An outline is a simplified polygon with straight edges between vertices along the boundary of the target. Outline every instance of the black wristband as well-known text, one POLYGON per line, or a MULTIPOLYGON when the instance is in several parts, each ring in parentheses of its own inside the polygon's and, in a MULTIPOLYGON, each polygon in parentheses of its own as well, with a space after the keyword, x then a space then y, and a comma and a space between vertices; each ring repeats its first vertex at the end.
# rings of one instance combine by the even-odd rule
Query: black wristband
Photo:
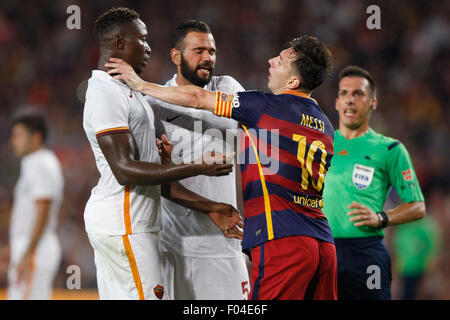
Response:
POLYGON ((377 212, 377 215, 378 213, 381 217, 382 219, 381 226, 379 227, 383 228, 387 227, 388 223, 389 223, 389 219, 387 215, 384 211, 380 211, 382 212, 377 212))

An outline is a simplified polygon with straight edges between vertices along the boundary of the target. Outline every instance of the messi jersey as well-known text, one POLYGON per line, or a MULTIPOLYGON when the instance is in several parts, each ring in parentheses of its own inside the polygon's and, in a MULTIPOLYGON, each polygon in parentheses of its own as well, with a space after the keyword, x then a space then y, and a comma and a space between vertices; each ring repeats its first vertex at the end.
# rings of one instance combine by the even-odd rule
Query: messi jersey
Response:
POLYGON ((321 210, 323 205, 322 194, 325 176, 333 155, 333 145, 334 129, 326 116, 312 98, 296 91, 287 91, 280 95, 268 94, 257 91, 246 91, 232 95, 216 92, 215 114, 232 118, 240 123, 244 131, 240 138, 240 158, 244 206, 244 238, 242 245, 244 250, 274 239, 297 235, 306 236, 333 243, 333 238, 327 220, 321 210))

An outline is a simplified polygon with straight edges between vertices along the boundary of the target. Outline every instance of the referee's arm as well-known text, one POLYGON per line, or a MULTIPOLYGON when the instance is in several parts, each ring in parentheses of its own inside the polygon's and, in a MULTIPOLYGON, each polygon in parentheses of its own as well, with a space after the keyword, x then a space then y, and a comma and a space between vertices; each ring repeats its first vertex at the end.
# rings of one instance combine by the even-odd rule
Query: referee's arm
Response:
MULTIPOLYGON (((386 225, 394 225, 401 224, 416 220, 421 219, 425 216, 425 202, 421 201, 416 201, 414 202, 402 203, 396 207, 385 212, 388 220, 386 225)), ((382 226, 383 222, 380 215, 366 206, 354 201, 348 208, 353 210, 346 214, 350 216, 349 221, 354 222, 354 226, 359 227, 365 226, 376 227, 382 226)))
POLYGON ((416 202, 403 203, 395 208, 386 211, 389 221, 389 225, 401 224, 412 221, 422 219, 425 215, 425 202, 421 201, 414 201, 416 202))

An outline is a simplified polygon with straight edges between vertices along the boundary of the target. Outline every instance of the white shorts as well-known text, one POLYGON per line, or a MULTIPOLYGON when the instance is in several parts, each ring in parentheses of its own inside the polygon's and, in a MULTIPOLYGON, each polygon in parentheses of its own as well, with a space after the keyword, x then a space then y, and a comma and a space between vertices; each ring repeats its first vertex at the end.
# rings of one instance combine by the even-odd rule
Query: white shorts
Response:
POLYGON ((11 258, 8 270, 8 279, 7 298, 11 300, 47 300, 52 298, 52 290, 53 282, 59 267, 61 259, 61 248, 56 235, 44 235, 40 240, 33 255, 31 265, 31 269, 27 276, 19 281, 17 278, 17 265, 20 261, 29 242, 29 239, 23 240, 15 240, 11 242, 11 258))
POLYGON ((161 252, 164 263, 164 271, 171 294, 170 299, 181 300, 243 300, 248 299, 250 288, 249 276, 244 257, 228 258, 207 258, 187 257, 179 255, 173 252, 161 252))
POLYGON ((100 299, 127 300, 167 300, 169 293, 162 274, 162 264, 159 249, 159 233, 140 233, 136 234, 119 236, 108 235, 88 234, 89 239, 94 251, 95 263, 97 271, 97 280, 99 295, 100 299))

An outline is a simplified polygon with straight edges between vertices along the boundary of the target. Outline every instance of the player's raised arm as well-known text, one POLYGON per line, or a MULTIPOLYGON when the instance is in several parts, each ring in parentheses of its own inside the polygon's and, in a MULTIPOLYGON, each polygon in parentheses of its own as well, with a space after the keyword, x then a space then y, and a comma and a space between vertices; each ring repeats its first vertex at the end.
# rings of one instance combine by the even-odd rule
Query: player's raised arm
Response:
POLYGON ((144 81, 138 76, 131 66, 122 59, 114 58, 109 58, 110 62, 105 64, 106 67, 111 69, 107 72, 116 79, 123 80, 134 90, 138 91, 169 103, 198 109, 202 109, 215 112, 216 92, 211 91, 192 85, 172 87, 167 87, 144 81))

